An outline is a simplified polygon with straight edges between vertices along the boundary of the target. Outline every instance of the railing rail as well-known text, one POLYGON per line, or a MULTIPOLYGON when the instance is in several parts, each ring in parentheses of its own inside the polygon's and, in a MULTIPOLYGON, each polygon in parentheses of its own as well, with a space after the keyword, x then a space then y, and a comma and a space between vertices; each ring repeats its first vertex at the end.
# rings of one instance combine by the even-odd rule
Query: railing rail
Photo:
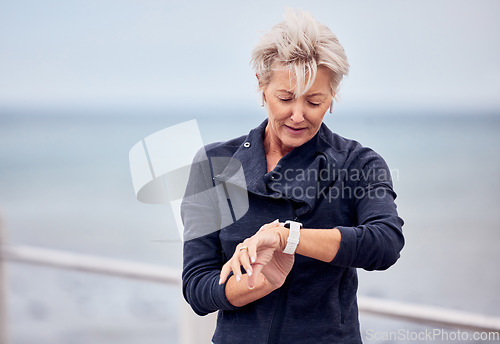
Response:
POLYGON ((141 263, 104 257, 99 257, 88 255, 62 251, 38 248, 27 246, 11 246, 5 245, 0 248, 1 258, 10 261, 73 270, 107 275, 170 284, 181 284, 181 273, 176 269, 148 264, 141 263))
POLYGON ((500 332, 500 317, 495 317, 452 309, 427 305, 422 305, 390 300, 359 296, 358 299, 358 307, 360 312, 393 318, 418 323, 426 324, 435 327, 441 326, 461 329, 469 331, 481 331, 500 332))
MULTIPOLYGON (((2 275, 2 261, 6 261, 33 264, 120 277, 177 285, 181 285, 181 276, 180 271, 171 268, 120 260, 59 251, 25 246, 16 246, 0 245, 0 279, 2 275)), ((495 317, 438 307, 359 296, 358 301, 359 312, 389 317, 435 326, 443 326, 467 330, 480 331, 500 332, 500 317, 495 317)), ((201 320, 193 315, 183 314, 183 322, 196 322, 196 324, 181 324, 190 339, 182 339, 184 344, 204 341, 198 337, 193 339, 192 328, 204 328, 209 332, 213 327, 214 317, 208 317, 211 324, 207 325, 207 320, 201 320)), ((0 281, 0 292, 3 285, 6 281, 0 281)))

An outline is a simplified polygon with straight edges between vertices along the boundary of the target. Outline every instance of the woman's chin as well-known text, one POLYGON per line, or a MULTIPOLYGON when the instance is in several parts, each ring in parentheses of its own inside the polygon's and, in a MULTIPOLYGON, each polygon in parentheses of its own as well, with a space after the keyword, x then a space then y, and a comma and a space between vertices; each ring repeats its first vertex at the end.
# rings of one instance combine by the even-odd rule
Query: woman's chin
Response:
POLYGON ((300 146, 309 141, 309 138, 305 137, 287 137, 281 141, 285 144, 284 145, 292 149, 300 146))

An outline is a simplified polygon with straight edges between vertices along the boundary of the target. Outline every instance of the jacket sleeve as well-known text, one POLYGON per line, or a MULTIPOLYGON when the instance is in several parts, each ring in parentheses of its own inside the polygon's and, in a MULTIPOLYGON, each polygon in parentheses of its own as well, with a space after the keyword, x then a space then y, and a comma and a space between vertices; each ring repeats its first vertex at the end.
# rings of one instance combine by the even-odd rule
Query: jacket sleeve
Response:
POLYGON ((204 153, 200 151, 192 164, 187 188, 181 206, 181 215, 184 226, 183 264, 182 279, 183 295, 197 315, 205 315, 220 309, 229 310, 238 308, 229 303, 225 294, 225 284, 219 285, 219 276, 223 263, 223 256, 219 237, 220 229, 220 217, 218 197, 213 182, 210 164, 204 153))
POLYGON ((185 299, 190 305, 197 315, 204 315, 219 310, 233 310, 239 308, 232 305, 227 299, 225 292, 225 285, 227 282, 222 285, 218 285, 219 276, 222 266, 222 257, 218 231, 200 238, 194 239, 185 242, 183 255, 184 259, 182 276, 183 290, 183 294, 185 299))
POLYGON ((398 215, 395 202, 396 194, 393 189, 390 171, 386 163, 378 154, 367 148, 361 148, 356 154, 352 154, 342 183, 344 194, 350 193, 353 204, 354 217, 357 221, 357 226, 337 226, 341 233, 341 241, 339 249, 331 264, 344 267, 355 267, 370 270, 385 270, 395 263, 400 256, 400 252, 404 245, 404 238, 402 232, 403 221, 398 215))

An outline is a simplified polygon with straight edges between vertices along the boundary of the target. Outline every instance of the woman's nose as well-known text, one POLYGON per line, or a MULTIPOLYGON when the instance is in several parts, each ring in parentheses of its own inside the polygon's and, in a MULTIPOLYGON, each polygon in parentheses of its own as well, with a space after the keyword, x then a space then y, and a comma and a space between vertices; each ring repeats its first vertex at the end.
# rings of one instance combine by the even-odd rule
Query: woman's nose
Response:
POLYGON ((296 123, 301 123, 303 120, 304 122, 304 108, 303 104, 300 103, 302 102, 296 101, 294 105, 293 104, 291 120, 296 123))

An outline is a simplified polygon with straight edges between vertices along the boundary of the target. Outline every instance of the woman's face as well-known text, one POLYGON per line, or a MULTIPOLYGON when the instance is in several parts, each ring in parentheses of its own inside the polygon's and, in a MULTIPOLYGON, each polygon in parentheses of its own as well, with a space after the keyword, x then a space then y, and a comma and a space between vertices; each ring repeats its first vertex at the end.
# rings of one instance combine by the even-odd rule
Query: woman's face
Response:
POLYGON ((312 86, 306 94, 296 97, 294 91, 294 80, 290 78, 289 70, 278 70, 274 72, 269 84, 263 88, 263 95, 267 105, 269 121, 266 130, 266 139, 271 140, 272 144, 277 144, 281 150, 286 152, 307 142, 317 133, 323 120, 324 116, 330 105, 332 100, 332 95, 330 89, 330 76, 328 70, 324 67, 319 67, 317 71, 316 78, 312 86))

